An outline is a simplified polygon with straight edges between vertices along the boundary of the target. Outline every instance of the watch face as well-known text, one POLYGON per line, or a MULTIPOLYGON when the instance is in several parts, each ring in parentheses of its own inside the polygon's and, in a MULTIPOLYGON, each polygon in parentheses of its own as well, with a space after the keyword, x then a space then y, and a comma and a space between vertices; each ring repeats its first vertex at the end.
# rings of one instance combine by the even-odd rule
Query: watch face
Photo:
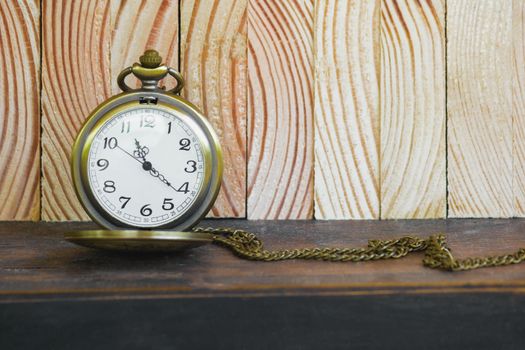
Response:
POLYGON ((123 111, 108 119, 96 132, 92 140, 87 159, 87 177, 92 196, 102 210, 114 220, 128 226, 149 228, 163 226, 179 218, 190 209, 204 185, 205 159, 198 135, 198 130, 193 129, 190 124, 174 113, 162 108, 137 106, 123 111))

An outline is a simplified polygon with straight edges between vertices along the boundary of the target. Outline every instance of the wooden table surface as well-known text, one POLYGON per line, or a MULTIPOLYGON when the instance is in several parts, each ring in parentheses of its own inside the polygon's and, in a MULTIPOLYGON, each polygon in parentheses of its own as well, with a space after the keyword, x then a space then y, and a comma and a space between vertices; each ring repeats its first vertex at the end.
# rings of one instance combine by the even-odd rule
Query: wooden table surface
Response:
MULTIPOLYGON (((386 338, 373 336, 378 330, 401 345, 424 344, 426 349, 454 344, 470 347, 524 348, 525 340, 525 264, 457 273, 433 270, 422 266, 423 253, 416 253, 404 259, 361 263, 331 263, 315 261, 257 262, 242 260, 223 247, 211 245, 176 254, 138 255, 109 253, 75 246, 63 240, 63 233, 72 230, 94 228, 92 223, 37 223, 0 223, 0 337, 14 348, 33 345, 35 340, 48 342, 56 349, 71 343, 87 326, 91 330, 75 348, 83 348, 106 333, 108 345, 146 344, 160 347, 183 346, 216 346, 218 337, 224 346, 242 347, 257 340, 254 348, 265 348, 277 340, 286 348, 312 348, 330 344, 341 349, 351 340, 361 348, 377 348, 386 338), (50 337, 50 329, 69 325, 60 337, 50 337), (436 331, 443 336, 429 345, 428 340, 436 331), (173 328, 184 332, 185 336, 169 337, 173 328), (235 334, 224 338, 236 326, 235 334), (33 337, 23 337, 31 329, 33 337), (198 336, 205 330, 210 337, 198 336), (126 327, 137 330, 132 335, 126 327), (267 331, 273 336, 262 336, 267 331), (127 326, 117 326, 123 321, 127 326)), ((321 246, 364 246, 369 238, 385 239, 410 234, 422 237, 441 232, 447 235, 450 246, 457 257, 490 255, 511 252, 525 246, 525 220, 484 220, 390 221, 271 221, 209 220, 202 225, 238 227, 256 232, 269 249, 321 246)))

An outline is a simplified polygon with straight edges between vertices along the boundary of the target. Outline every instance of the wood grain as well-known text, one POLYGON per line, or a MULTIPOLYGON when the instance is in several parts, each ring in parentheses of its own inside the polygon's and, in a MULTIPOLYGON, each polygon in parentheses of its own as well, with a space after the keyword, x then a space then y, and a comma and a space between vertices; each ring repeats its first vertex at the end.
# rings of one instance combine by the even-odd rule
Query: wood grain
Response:
MULTIPOLYGON (((525 294, 525 263, 503 267, 474 270, 467 273, 447 273, 423 267, 424 253, 413 253, 401 259, 354 263, 350 262, 333 263, 322 261, 305 261, 257 262, 239 258, 223 247, 211 244, 178 254, 139 255, 113 254, 77 246, 63 240, 63 233, 97 227, 92 223, 16 223, 0 223, 0 304, 11 298, 45 299, 52 298, 75 300, 90 299, 154 298, 245 297, 263 296, 336 295, 351 296, 377 294, 435 294, 510 291, 525 294)), ((275 250, 308 247, 365 247, 368 239, 392 239, 411 234, 423 238, 436 233, 444 233, 454 256, 460 259, 473 256, 499 255, 514 252, 525 245, 525 220, 482 219, 468 220, 407 220, 293 221, 281 220, 271 221, 227 220, 205 220, 202 226, 233 227, 254 232, 265 244, 266 249, 275 250)))
POLYGON ((315 178, 315 218, 320 219, 359 219, 379 217, 379 96, 378 81, 379 59, 379 1, 360 0, 356 1, 319 1, 315 4, 315 178))
POLYGON ((313 2, 309 0, 301 0, 281 2, 270 0, 250 1, 248 9, 248 163, 247 218, 252 219, 311 219, 313 212, 313 14, 313 2))
POLYGON ((0 138, 0 220, 38 220, 40 216, 40 106, 39 102, 40 84, 40 35, 39 28, 40 10, 38 1, 28 0, 0 0, 0 138))
POLYGON ((151 0, 41 1, 41 11, 37 0, 0 1, 0 94, 4 102, 0 112, 0 219, 38 220, 42 187, 41 217, 45 220, 83 220, 88 218, 75 197, 69 174, 70 145, 89 111, 118 90, 114 79, 120 70, 136 61, 144 49, 156 48, 170 66, 178 67, 180 44, 181 69, 187 81, 185 97, 201 107, 221 137, 226 165, 223 188, 211 215, 257 219, 312 218, 312 200, 317 219, 404 218, 445 217, 447 203, 449 217, 498 217, 525 216, 525 4, 524 0, 447 1, 447 58, 445 62, 445 0, 414 1, 410 0, 299 0, 289 1, 253 0, 151 0), (39 102, 40 66, 39 15, 42 11, 42 98, 39 102), (41 164, 39 146, 40 102, 42 109, 41 164), (179 7, 181 12, 181 40, 179 44, 179 7))
POLYGON ((51 221, 89 219, 76 198, 70 176, 69 161, 72 143, 79 128, 92 109, 109 97, 111 79, 109 62, 110 38, 110 10, 108 1, 63 1, 44 0, 42 4, 43 55, 42 60, 42 106, 43 110, 42 121, 43 130, 42 141, 43 180, 42 185, 42 219, 51 221))
MULTIPOLYGON (((43 93, 44 111, 44 194, 43 217, 47 220, 69 220, 88 219, 76 199, 69 177, 69 160, 71 145, 79 127, 91 110, 111 95, 120 92, 116 83, 116 76, 124 68, 136 62, 145 49, 153 48, 159 51, 168 65, 178 68, 178 1, 123 1, 114 0, 93 2, 85 1, 71 5, 67 2, 52 4, 46 2, 44 25, 46 37, 44 41, 44 89, 43 93), (72 18, 67 27, 60 26, 57 18, 72 18), (82 21, 73 20, 82 13, 82 21)), ((138 86, 138 82, 128 82, 133 86, 138 86)))
POLYGON ((445 108, 446 104, 445 47, 445 0, 416 1, 410 0, 383 0, 381 4, 381 74, 380 85, 381 109, 381 217, 386 219, 427 218, 446 218, 446 147, 445 108))
MULTIPOLYGON (((525 316, 525 264, 459 273, 447 273, 422 267, 423 253, 412 254, 403 259, 357 263, 333 263, 318 261, 257 262, 240 259, 222 247, 210 245, 177 254, 139 255, 113 254, 75 246, 63 240, 63 233, 73 230, 93 228, 93 223, 2 223, 0 227, 0 323, 3 350, 41 348, 43 344, 52 344, 51 349, 91 349, 103 339, 104 348, 191 349, 386 349, 523 349, 525 342, 523 320, 525 316), (96 331, 86 331, 86 325, 96 325, 96 331), (64 330, 58 337, 57 329, 64 330)), ((238 227, 259 233, 269 249, 312 246, 365 247, 367 238, 390 239, 408 234, 424 237, 435 232, 445 232, 454 255, 461 257, 507 253, 525 245, 525 220, 504 220, 300 221, 258 221, 220 220, 206 221, 203 225, 238 227)))
POLYGON ((512 105, 513 129, 513 184, 514 206, 514 216, 525 216, 525 1, 521 0, 513 0, 513 25, 512 29, 513 41, 513 56, 512 97, 513 101, 512 105))
POLYGON ((212 212, 212 216, 241 217, 246 216, 246 113, 247 77, 246 48, 246 26, 247 0, 212 0, 208 1, 194 0, 181 0, 181 70, 186 80, 186 86, 183 93, 186 98, 201 108, 216 130, 221 141, 224 159, 224 176, 221 190, 212 212))
POLYGON ((452 0, 447 2, 447 46, 448 58, 447 62, 448 162, 449 217, 508 217, 514 214, 512 155, 512 0, 490 1, 464 1, 452 0))
MULTIPOLYGON (((112 35, 111 40, 111 71, 112 93, 121 93, 116 81, 116 77, 120 71, 136 62, 146 49, 154 49, 158 51, 167 65, 178 69, 178 57, 179 53, 178 30, 179 4, 178 0, 141 0, 129 1, 111 0, 112 35)), ((136 87, 140 87, 140 82, 136 79, 134 83, 129 80, 128 85, 136 87)), ((166 82, 170 89, 174 82, 170 80, 166 82)))

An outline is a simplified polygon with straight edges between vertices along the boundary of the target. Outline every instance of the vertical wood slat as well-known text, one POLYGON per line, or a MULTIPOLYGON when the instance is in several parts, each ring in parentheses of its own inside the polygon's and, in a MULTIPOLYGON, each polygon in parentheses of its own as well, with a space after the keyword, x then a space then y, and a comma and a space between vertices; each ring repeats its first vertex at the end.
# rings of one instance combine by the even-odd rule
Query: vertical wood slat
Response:
POLYGON ((194 0, 181 0, 181 72, 187 81, 182 95, 200 108, 213 125, 218 134, 222 144, 224 160, 224 175, 221 191, 211 212, 213 216, 232 217, 246 217, 246 100, 247 83, 246 60, 246 24, 247 0, 212 0, 208 1, 194 0))
POLYGON ((447 4, 447 35, 448 47, 447 92, 448 130, 448 163, 449 217, 509 217, 514 214, 512 176, 512 39, 512 0, 490 1, 471 1, 449 0, 447 4))
POLYGON ((248 9, 248 168, 247 215, 249 219, 311 219, 313 212, 313 66, 313 0, 300 0, 280 2, 271 0, 251 0, 248 9))
POLYGON ((446 102, 445 77, 445 0, 416 1, 408 0, 381 0, 381 77, 380 81, 381 119, 381 217, 386 219, 393 218, 444 218, 446 214, 446 171, 445 108, 446 102))
POLYGON ((379 1, 359 0, 355 1, 317 0, 315 4, 315 183, 315 218, 320 219, 375 219, 379 217, 379 94, 378 83, 379 61, 379 1))
POLYGON ((109 44, 110 26, 110 13, 107 1, 67 1, 43 0, 42 5, 43 56, 42 61, 42 124, 43 128, 42 139, 43 180, 42 187, 42 219, 51 221, 89 219, 76 198, 70 176, 69 161, 72 143, 81 125, 91 110, 110 96, 109 44))
POLYGON ((137 61, 144 49, 154 48, 160 51, 166 63, 174 67, 178 67, 178 0, 164 1, 159 0, 153 1, 147 0, 127 2, 118 0, 110 1, 81 1, 72 3, 68 1, 58 2, 44 1, 44 16, 43 20, 44 36, 43 78, 44 82, 43 99, 43 150, 44 171, 43 204, 43 219, 48 220, 88 220, 87 216, 76 199, 70 178, 69 163, 72 142, 80 126, 93 108, 113 94, 120 92, 116 83, 116 77, 121 70, 137 61), (63 17, 72 19, 64 22, 63 17))
MULTIPOLYGON (((179 53, 178 32, 179 0, 141 0, 129 1, 111 0, 112 35, 111 40, 111 72, 112 94, 121 93, 115 78, 120 71, 136 62, 146 49, 154 49, 160 52, 164 63, 178 70, 178 57, 179 53)), ((139 87, 140 83, 137 79, 133 83, 130 78, 128 84, 133 87, 139 87)), ((170 89, 174 82, 168 79, 165 83, 170 89)))
POLYGON ((40 38, 39 25, 40 11, 38 1, 30 0, 0 0, 0 139, 0 220, 38 220, 40 215, 40 151, 39 147, 40 117, 39 91, 40 87, 40 38))
MULTIPOLYGON (((519 45, 523 40, 518 36, 523 34, 516 28, 517 24, 516 18, 517 14, 516 6, 523 5, 521 1, 514 1, 514 11, 512 15, 514 18, 514 29, 512 31, 514 46, 514 56, 508 55, 509 48, 505 44, 507 41, 504 32, 509 36, 510 30, 508 26, 510 22, 501 19, 497 20, 499 24, 495 26, 489 15, 497 16, 498 9, 492 11, 486 8, 488 6, 499 6, 505 9, 505 15, 509 15, 508 8, 510 1, 499 3, 481 3, 477 4, 465 2, 461 3, 459 1, 449 0, 449 13, 448 17, 449 21, 449 34, 455 42, 451 44, 449 39, 449 57, 453 62, 448 61, 449 67, 448 81, 449 87, 449 114, 452 110, 452 115, 449 120, 449 127, 454 127, 454 130, 449 129, 449 164, 450 182, 449 187, 450 193, 449 203, 451 210, 451 216, 510 216, 514 213, 522 215, 523 207, 520 201, 521 186, 521 182, 524 177, 521 173, 523 168, 519 165, 522 161, 519 154, 523 154, 520 147, 524 128, 520 124, 522 121, 520 109, 520 95, 521 87, 520 68, 522 65, 520 59, 519 45), (507 64, 508 62, 501 64, 485 64, 479 69, 477 73, 461 62, 450 56, 459 55, 474 55, 481 53, 489 56, 495 52, 497 56, 493 61, 508 60, 509 57, 514 57, 513 66, 507 64), (486 27, 498 30, 490 30, 488 34, 495 32, 499 33, 498 39, 493 39, 489 42, 476 33, 477 29, 471 29, 468 24, 462 23, 466 20, 477 22, 478 28, 486 27), (494 179, 495 178, 494 171, 487 170, 487 164, 495 160, 497 164, 493 166, 494 170, 498 165, 503 164, 503 173, 498 175, 503 175, 503 181, 498 185, 494 179), (505 119, 506 126, 490 120, 487 115, 493 115, 497 114, 501 119, 503 115, 513 115, 514 128, 508 126, 509 122, 505 119), (458 167, 458 160, 451 159, 459 154, 462 156, 463 149, 467 149, 466 154, 474 150, 479 152, 473 152, 467 157, 472 157, 470 164, 464 164, 458 167), (476 128, 476 123, 480 122, 476 117, 476 105, 480 105, 480 101, 483 106, 478 109, 485 112, 482 121, 483 127, 476 128), (500 152, 496 151, 487 153, 487 148, 490 152, 491 145, 484 148, 482 139, 493 141, 500 152), (451 87, 455 94, 466 93, 474 98, 473 102, 468 106, 468 101, 465 97, 451 96, 451 87), (465 195, 467 199, 463 202, 455 199, 460 197, 458 190, 463 185, 463 195, 470 191, 473 193, 465 195), (490 208, 486 208, 486 203, 493 201, 495 197, 498 209, 490 208), (508 79, 502 78, 500 73, 509 78, 508 67, 514 67, 514 75, 508 79), (469 45, 474 37, 478 39, 474 45, 478 45, 477 48, 470 48, 471 52, 464 52, 469 50, 469 45), (489 91, 499 92, 500 95, 491 99, 486 97, 489 91), (475 87, 475 81, 483 80, 485 84, 489 83, 490 87, 485 86, 475 87), (513 136, 514 144, 509 146, 508 134, 509 130, 513 136), (501 77, 495 83, 492 83, 491 74, 501 77), (509 101, 512 101, 512 113, 508 114, 508 109, 509 101), (467 136, 470 140, 465 140, 465 136, 473 133, 478 133, 477 136, 467 136), (471 172, 478 173, 479 176, 472 179, 471 172), (513 98, 508 99, 509 90, 512 90, 513 98), (514 150, 514 158, 510 158, 512 153, 512 147, 514 150), (493 51, 487 54, 487 48, 493 51), (494 155, 499 155, 503 155, 501 159, 494 155), (472 210, 479 212, 472 215, 472 210), (487 139, 485 131, 490 135, 487 139), (482 158, 491 159, 486 162, 482 158), (453 37, 460 34, 461 38, 453 37), (507 54, 499 52, 500 50, 505 51, 507 54), (479 75, 483 79, 476 79, 479 75), (476 168, 481 169, 481 171, 475 171, 476 168), (456 70, 449 71, 452 68, 456 68, 456 70), (486 192, 484 188, 490 188, 486 192), (474 193, 479 190, 481 193, 474 193), (453 49, 452 45, 457 45, 453 49), (494 111, 499 109, 499 113, 494 111), (467 100, 467 106, 464 105, 467 100), (456 16, 455 22, 453 17, 456 16), (458 42, 462 39, 462 43, 458 42), (452 150, 456 150, 455 154, 452 150), (488 213, 492 210, 492 214, 488 213), (500 200, 503 204, 499 203, 500 200), (464 8, 470 8, 470 10, 464 8)), ((44 184, 47 178, 50 189, 43 189, 44 198, 50 192, 57 197, 55 201, 67 206, 68 198, 65 200, 54 192, 60 192, 61 187, 68 187, 60 181, 65 179, 61 174, 62 171, 69 172, 68 157, 64 157, 60 154, 63 147, 60 143, 64 141, 55 140, 51 142, 57 144, 48 144, 49 150, 43 154, 44 162, 44 184), (62 169, 55 170, 47 164, 49 160, 46 156, 56 159, 58 157, 60 161, 65 160, 62 169), (50 156, 53 151, 55 154, 50 156), (47 177, 45 172, 48 171, 47 177), (57 176, 56 180, 53 178, 57 176)), ((47 128, 54 126, 62 130, 52 130, 53 135, 47 134, 53 139, 57 136, 68 136, 66 130, 68 125, 60 125, 61 121, 52 122, 51 120, 47 120, 48 126, 44 120, 43 124, 45 135, 47 128)), ((48 100, 47 103, 48 112, 56 115, 59 109, 65 109, 64 105, 60 106, 60 102, 48 100), (56 102, 52 107, 49 102, 56 102)), ((43 214, 44 218, 53 216, 53 213, 46 213, 45 208, 47 206, 44 202, 44 210, 43 214)), ((485 58, 474 60, 477 66, 484 62, 485 58)), ((67 23, 62 23, 64 17, 58 22, 66 28, 69 24, 67 23)), ((62 69, 70 72, 75 69, 63 66, 62 69)), ((43 100, 51 96, 45 96, 46 87, 44 85, 43 100)), ((44 118, 46 120, 46 106, 43 105, 44 113, 44 118)), ((319 25, 316 28, 316 36, 320 30, 319 25)), ((322 218, 322 213, 318 209, 318 216, 322 218)), ((77 6, 66 4, 64 3, 64 7, 77 6)), ((322 78, 325 72, 318 71, 322 78)), ((52 84, 59 84, 47 82, 50 89, 52 84)), ((383 211, 384 217, 387 217, 387 211, 383 211)), ((114 33, 113 38, 118 37, 118 33, 114 33)), ((46 140, 43 140, 44 148, 46 148, 46 140)), ((69 13, 73 13, 75 10, 68 9, 69 13)), ((33 169, 38 169, 38 165, 31 167, 33 169)), ((22 206, 17 204, 19 212, 22 206)), ((318 52, 316 57, 323 57, 318 52)), ((2 186, 2 191, 5 187, 7 191, 8 186, 2 186)), ((31 45, 31 48, 38 47, 38 43, 36 46, 31 45)), ((13 210, 13 206, 9 206, 9 210, 13 210)), ((44 0, 43 7, 48 3, 44 0)), ((146 37, 142 32, 139 36, 146 37)), ((84 39, 87 40, 88 35, 86 34, 84 39)), ((43 59, 46 60, 45 51, 43 59)), ((326 7, 331 6, 326 2, 326 7)), ((123 61, 125 56, 120 56, 123 61)), ((62 217, 62 219, 68 219, 68 217, 62 217)), ((113 46, 109 49, 115 50, 113 46)), ((113 7, 116 2, 112 2, 113 7)), ((376 60, 379 55, 375 55, 376 60)), ((46 77, 50 81, 50 76, 46 77)), ((7 148, 2 147, 2 151, 7 148)), ((328 196, 324 196, 326 201, 328 196)), ((66 121, 65 124, 72 122, 66 121)), ((338 4, 333 6, 342 6, 338 4)), ((54 204, 49 201, 48 204, 54 204)), ((111 64, 116 61, 112 60, 111 64)), ((112 77, 108 78, 113 81, 112 77)), ((316 14, 320 13, 316 10, 316 14)), ((63 33, 67 33, 66 29, 63 33)), ((32 215, 34 219, 34 211, 32 215)))
POLYGON ((513 56, 512 97, 513 101, 512 106, 513 110, 513 184, 514 206, 514 216, 525 217, 525 0, 513 0, 513 26, 512 30, 513 40, 513 56))

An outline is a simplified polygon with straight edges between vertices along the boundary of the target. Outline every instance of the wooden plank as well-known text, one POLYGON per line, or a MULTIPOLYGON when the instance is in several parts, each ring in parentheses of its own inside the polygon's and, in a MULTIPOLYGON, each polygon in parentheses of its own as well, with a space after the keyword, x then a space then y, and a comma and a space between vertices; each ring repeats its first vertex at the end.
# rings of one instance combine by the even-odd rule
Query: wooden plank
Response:
MULTIPOLYGON (((0 328, 2 332, 2 349, 29 349, 46 347, 53 349, 91 349, 103 339, 103 348, 122 349, 137 347, 152 349, 372 349, 411 348, 429 350, 458 349, 524 349, 525 343, 523 320, 525 316, 525 264, 461 273, 448 273, 424 268, 421 263, 423 253, 412 254, 404 259, 356 263, 331 263, 319 261, 257 262, 242 260, 220 246, 209 245, 181 254, 138 255, 110 254, 75 246, 63 241, 64 232, 95 227, 91 224, 0 223, 0 328), (87 325, 96 325, 96 331, 86 331, 87 325), (57 329, 64 331, 57 337, 57 329)), ((409 233, 424 237, 431 233, 444 232, 455 255, 461 257, 507 253, 525 245, 525 220, 490 220, 314 221, 258 221, 220 220, 206 221, 204 225, 241 227, 261 234, 269 249, 311 246, 364 247, 368 238, 392 239, 409 233)))
POLYGON ((381 217, 386 219, 425 218, 446 218, 446 145, 445 110, 446 106, 445 45, 445 0, 414 1, 410 0, 381 0, 381 74, 380 85, 381 109, 381 217))
POLYGON ((89 219, 76 198, 70 176, 69 161, 72 143, 79 128, 92 109, 110 96, 110 82, 112 78, 109 70, 110 10, 108 1, 66 1, 44 0, 42 4, 43 55, 42 60, 42 106, 43 110, 42 121, 43 130, 42 137, 42 159, 43 167, 42 198, 42 219, 47 220, 68 220, 89 219))
MULTIPOLYGON (((390 333, 387 345, 376 340, 372 348, 389 348, 393 337, 427 350, 428 340, 438 329, 455 337, 448 347, 442 340, 430 349, 454 349, 459 342, 466 348, 479 341, 491 349, 522 349, 525 295, 524 264, 462 273, 446 273, 422 267, 422 253, 412 254, 403 259, 362 263, 330 263, 321 261, 255 262, 241 259, 222 247, 210 244, 184 254, 136 256, 98 252, 63 242, 63 232, 96 227, 90 223, 16 223, 0 224, 0 289, 2 345, 16 341, 14 348, 30 348, 27 344, 36 338, 39 344, 52 343, 56 349, 57 337, 52 331, 65 325, 79 327, 77 334, 85 329, 86 319, 97 324, 104 333, 98 332, 86 342, 86 348, 101 338, 111 338, 120 332, 122 341, 114 344, 129 343, 140 332, 134 343, 160 344, 156 348, 170 348, 179 343, 182 349, 195 346, 195 341, 185 342, 179 339, 200 339, 203 327, 209 330, 201 348, 211 348, 208 338, 218 339, 232 329, 247 329, 233 345, 241 348, 260 333, 252 330, 271 325, 280 337, 285 329, 288 348, 295 348, 312 329, 321 330, 322 340, 312 346, 312 336, 300 348, 325 348, 327 333, 332 341, 336 333, 338 348, 347 348, 349 329, 365 330, 366 336, 351 344, 361 343, 368 349, 379 325, 390 333), (421 314, 433 315, 425 323, 421 334, 421 314), (321 312, 323 317, 314 317, 310 323, 304 320, 321 312), (182 331, 187 335, 194 331, 195 337, 179 336, 182 331), (32 335, 27 342, 21 341, 28 332, 32 335), (148 328, 135 321, 141 319, 148 323, 148 328), (129 333, 130 328, 150 331, 129 333), (135 322, 120 326, 123 319, 135 322), (176 338, 166 338, 175 330, 176 338), (171 341, 154 343, 158 338, 171 341), (469 324, 470 333, 461 328, 469 324), (83 322, 75 322, 81 313, 83 322), (232 316, 224 318, 225 309, 232 316), (152 336, 151 329, 161 330, 152 336), (363 318, 357 315, 367 315, 363 326, 363 318)), ((452 252, 459 258, 509 253, 524 245, 525 220, 452 220, 354 221, 254 221, 222 220, 206 221, 203 225, 237 227, 260 233, 268 249, 321 246, 364 247, 368 238, 391 239, 410 234, 422 237, 438 232, 446 233, 452 252)), ((269 344, 260 348, 273 348, 266 335, 255 344, 269 344)), ((77 338, 67 338, 67 348, 85 348, 73 345, 77 338)))
POLYGON ((313 297, 309 295, 288 296, 216 297, 173 298, 169 296, 153 298, 122 298, 118 300, 108 300, 103 297, 71 302, 67 299, 58 302, 54 301, 23 302, 3 304, 0 322, 3 350, 35 349, 47 344, 54 349, 88 350, 103 339, 105 349, 137 348, 160 349, 300 349, 304 350, 327 349, 423 349, 427 350, 460 349, 490 350, 497 349, 525 349, 523 321, 525 317, 525 294, 508 290, 480 293, 466 289, 456 294, 434 293, 421 293, 390 295, 359 293, 351 296, 321 292, 313 297), (97 330, 85 332, 88 325, 97 330))
POLYGON ((513 0, 513 26, 512 30, 513 40, 513 75, 512 79, 513 117, 513 182, 514 206, 514 215, 523 217, 525 214, 525 0, 513 0))
MULTIPOLYGON (((146 49, 154 49, 158 51, 167 65, 178 69, 178 15, 179 8, 178 0, 151 0, 129 1, 111 0, 112 35, 111 40, 111 59, 112 93, 121 93, 116 81, 116 77, 120 71, 136 62, 146 49)), ((140 82, 136 79, 134 83, 130 79, 129 86, 140 87, 140 82)), ((171 80, 165 83, 170 87, 173 83, 171 80)))
POLYGON ((354 1, 318 1, 315 4, 315 136, 315 217, 319 219, 370 219, 379 217, 379 101, 378 80, 379 58, 379 1, 358 0, 354 1))
POLYGON ((311 219, 313 212, 313 24, 313 0, 300 0, 281 2, 270 0, 250 1, 248 9, 248 164, 247 215, 249 219, 311 219))
POLYGON ((40 10, 38 1, 28 0, 20 0, 14 1, 0 0, 0 135, 1 139, 0 154, 0 220, 38 220, 40 216, 40 106, 39 102, 40 84, 40 37, 39 26, 40 10))
POLYGON ((212 216, 245 217, 246 187, 246 111, 247 80, 246 75, 246 20, 247 0, 213 0, 208 1, 192 0, 181 0, 181 70, 186 80, 186 87, 183 93, 186 98, 203 110, 219 135, 223 149, 224 161, 224 177, 221 191, 212 212, 212 216))
MULTIPOLYGON (((181 254, 140 255, 132 257, 120 254, 113 255, 63 242, 64 232, 97 228, 94 223, 0 223, 0 282, 0 303, 13 299, 23 301, 44 299, 73 300, 98 299, 111 300, 157 298, 183 299, 223 297, 289 297, 293 295, 368 295, 447 294, 506 291, 525 294, 525 264, 475 270, 465 273, 449 273, 424 267, 422 261, 424 253, 413 253, 401 259, 353 263, 347 262, 306 261, 256 262, 240 258, 224 247, 212 243, 181 254)), ((408 235, 424 238, 432 234, 443 233, 454 256, 460 259, 512 253, 525 246, 525 219, 427 220, 366 220, 332 221, 315 220, 301 221, 286 220, 264 221, 218 219, 202 221, 202 226, 239 228, 253 232, 262 240, 266 249, 275 250, 309 247, 339 247, 356 248, 365 247, 368 239, 390 240, 408 235)))
POLYGON ((449 0, 447 4, 447 63, 448 163, 449 217, 508 217, 514 214, 512 180, 512 20, 512 0, 490 1, 471 1, 449 0))

